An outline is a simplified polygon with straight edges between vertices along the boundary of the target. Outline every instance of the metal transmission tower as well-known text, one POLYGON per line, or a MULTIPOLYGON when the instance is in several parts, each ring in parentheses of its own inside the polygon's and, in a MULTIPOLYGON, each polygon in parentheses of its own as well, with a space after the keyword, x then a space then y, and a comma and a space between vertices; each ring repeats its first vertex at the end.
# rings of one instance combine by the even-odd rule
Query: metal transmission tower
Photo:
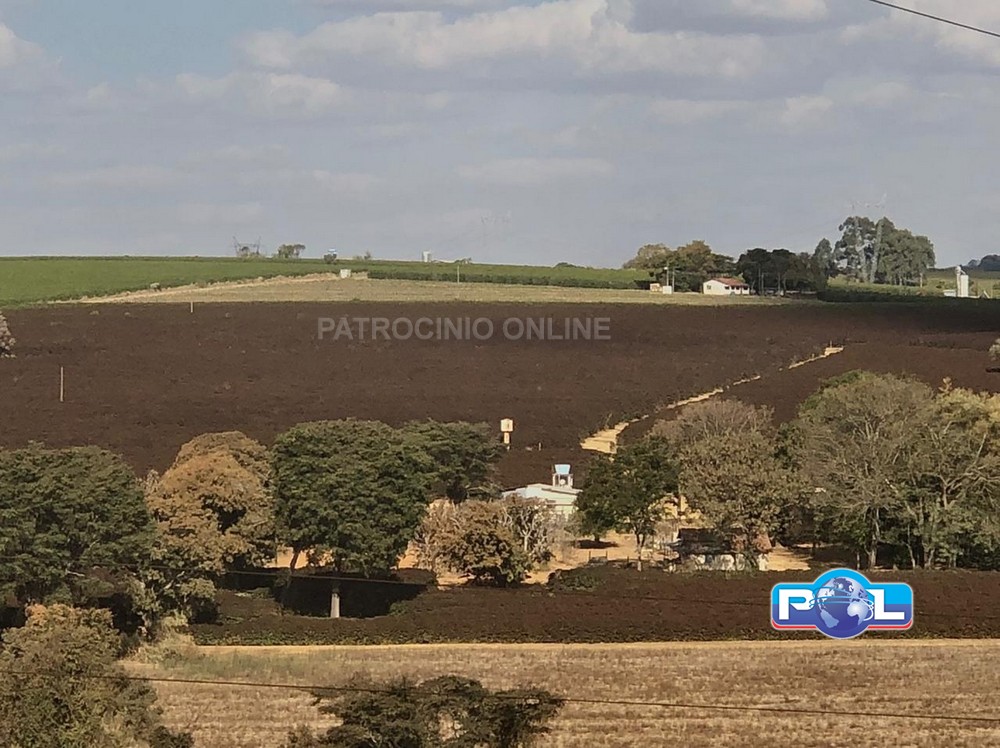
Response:
POLYGON ((237 257, 244 258, 261 256, 261 239, 259 236, 255 244, 240 242, 235 236, 233 239, 233 246, 237 257))

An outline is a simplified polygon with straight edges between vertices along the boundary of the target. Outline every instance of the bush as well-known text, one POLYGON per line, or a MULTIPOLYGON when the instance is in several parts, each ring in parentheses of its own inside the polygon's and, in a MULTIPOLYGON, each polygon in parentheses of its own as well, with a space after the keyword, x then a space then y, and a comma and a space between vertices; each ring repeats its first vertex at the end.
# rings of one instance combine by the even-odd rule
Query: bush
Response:
POLYGON ((1 312, 0 315, 0 359, 5 358, 14 358, 14 347, 16 342, 11 332, 7 320, 1 312))
POLYGON ((435 748, 449 745, 473 748, 525 748, 535 744, 536 738, 549 732, 547 725, 563 706, 562 700, 541 689, 521 689, 492 692, 475 680, 452 676, 444 676, 416 684, 402 679, 384 685, 355 680, 356 691, 331 695, 329 691, 315 692, 321 713, 339 716, 343 723, 318 736, 301 727, 289 736, 288 748, 367 748, 378 745, 412 748, 435 748))
POLYGON ((449 567, 470 578, 473 583, 501 587, 505 587, 522 582, 530 569, 531 561, 527 553, 522 550, 512 529, 506 525, 503 507, 498 503, 471 501, 462 505, 455 514, 455 524, 451 534, 444 539, 443 554, 449 567))
POLYGON ((156 694, 148 684, 131 679, 116 659, 118 640, 107 611, 91 610, 83 611, 59 605, 48 607, 32 606, 25 628, 11 630, 4 634, 0 651, 0 745, 16 748, 89 748, 96 746, 111 748, 187 748, 193 744, 189 736, 171 733, 160 724, 160 712, 155 706, 156 694))

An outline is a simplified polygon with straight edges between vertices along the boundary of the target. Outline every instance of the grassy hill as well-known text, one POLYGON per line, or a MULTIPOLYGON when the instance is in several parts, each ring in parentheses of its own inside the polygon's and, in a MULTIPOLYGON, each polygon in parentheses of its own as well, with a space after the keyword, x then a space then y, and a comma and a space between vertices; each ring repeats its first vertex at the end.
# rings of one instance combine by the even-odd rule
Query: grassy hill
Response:
POLYGON ((625 289, 636 288, 635 281, 648 277, 644 271, 638 271, 560 266, 556 267, 433 263, 369 260, 343 260, 332 264, 316 259, 299 260, 165 257, 34 257, 30 258, 0 258, 0 307, 105 295, 144 289, 157 282, 163 288, 186 285, 339 271, 344 268, 367 272, 371 278, 452 281, 527 285, 625 289))

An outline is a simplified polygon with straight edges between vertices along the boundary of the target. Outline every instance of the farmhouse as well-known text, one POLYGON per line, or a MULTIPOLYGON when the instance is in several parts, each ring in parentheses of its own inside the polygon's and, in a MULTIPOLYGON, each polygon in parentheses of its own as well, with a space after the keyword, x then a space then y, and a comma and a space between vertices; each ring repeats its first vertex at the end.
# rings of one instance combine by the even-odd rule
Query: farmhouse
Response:
POLYGON ((518 488, 508 490, 503 492, 503 497, 516 496, 521 498, 542 500, 547 502, 554 510, 565 517, 570 516, 576 509, 576 499, 581 490, 573 487, 573 477, 570 465, 560 464, 554 466, 551 484, 537 483, 518 488))
POLYGON ((751 291, 750 286, 741 280, 729 277, 721 277, 709 280, 703 283, 703 293, 707 295, 749 295, 751 291))

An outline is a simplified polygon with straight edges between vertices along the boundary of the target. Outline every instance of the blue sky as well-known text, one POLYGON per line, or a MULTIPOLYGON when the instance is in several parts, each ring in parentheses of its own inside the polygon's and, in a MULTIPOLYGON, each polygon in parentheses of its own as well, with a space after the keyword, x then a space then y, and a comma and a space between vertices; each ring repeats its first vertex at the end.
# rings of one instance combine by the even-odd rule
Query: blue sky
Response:
MULTIPOLYGON (((303 242, 313 257, 334 246, 346 254, 417 258, 424 249, 440 257, 493 261, 619 265, 646 241, 678 245, 699 237, 729 255, 757 245, 809 251, 851 211, 886 214, 935 241, 941 266, 1000 250, 1000 191, 995 133, 1000 131, 1000 41, 883 9, 864 0, 182 0, 169 4, 133 0, 0 0, 0 254, 226 254, 234 235, 264 243, 303 242)), ((911 0, 913 7, 1000 29, 1000 4, 992 0, 911 0)))

